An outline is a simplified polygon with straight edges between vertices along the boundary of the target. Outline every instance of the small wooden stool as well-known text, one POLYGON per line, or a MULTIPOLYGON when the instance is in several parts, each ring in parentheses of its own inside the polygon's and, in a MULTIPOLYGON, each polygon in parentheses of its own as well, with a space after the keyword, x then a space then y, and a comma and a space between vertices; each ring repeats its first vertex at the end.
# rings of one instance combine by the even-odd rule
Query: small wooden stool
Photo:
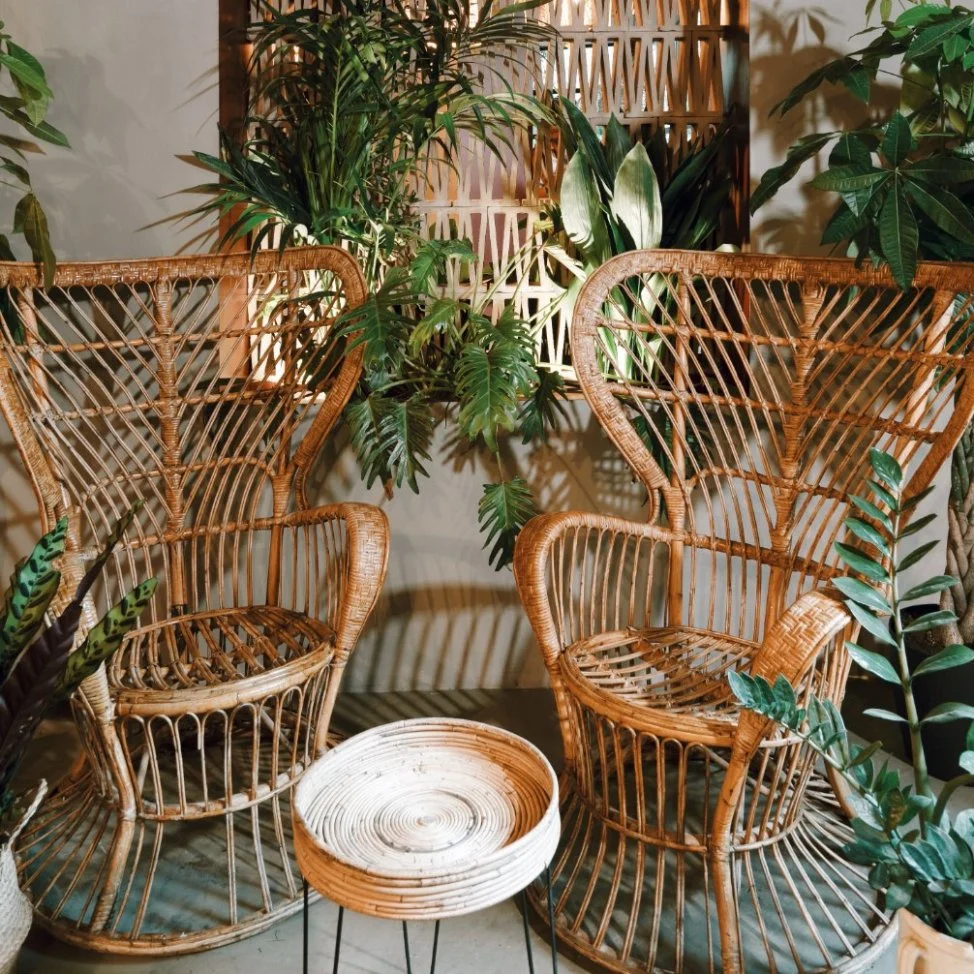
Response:
POLYGON ((340 906, 333 972, 338 973, 345 908, 374 917, 402 920, 407 974, 412 974, 407 920, 435 920, 431 974, 435 972, 440 920, 485 909, 521 893, 529 971, 535 974, 523 891, 542 874, 548 891, 553 973, 558 974, 549 866, 559 840, 560 824, 557 777, 540 750, 516 735, 482 723, 450 718, 419 718, 382 725, 341 743, 309 768, 294 791, 293 812, 296 857, 304 878, 304 973, 308 974, 308 884, 340 906))

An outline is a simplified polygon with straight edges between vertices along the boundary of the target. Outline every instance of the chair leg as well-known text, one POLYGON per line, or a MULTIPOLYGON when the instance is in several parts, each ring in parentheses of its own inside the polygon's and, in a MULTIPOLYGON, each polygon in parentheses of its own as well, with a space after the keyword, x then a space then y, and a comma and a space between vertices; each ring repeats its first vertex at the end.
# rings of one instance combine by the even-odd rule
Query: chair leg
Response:
POLYGON ((436 920, 434 928, 434 936, 432 950, 430 970, 430 974, 435 974, 435 969, 439 936, 440 928, 440 920, 436 920))
POLYGON ((309 888, 306 878, 303 882, 303 967, 302 965, 303 974, 308 974, 309 962, 309 888))

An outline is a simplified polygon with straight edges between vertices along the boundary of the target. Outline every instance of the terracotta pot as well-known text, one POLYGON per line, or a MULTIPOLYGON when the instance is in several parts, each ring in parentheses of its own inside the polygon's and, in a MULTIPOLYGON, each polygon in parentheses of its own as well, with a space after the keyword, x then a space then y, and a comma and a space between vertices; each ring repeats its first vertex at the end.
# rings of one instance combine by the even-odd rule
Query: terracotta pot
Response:
POLYGON ((31 926, 32 910, 30 902, 20 889, 13 851, 14 842, 22 829, 30 819, 39 806, 47 790, 46 783, 42 781, 26 813, 13 830, 6 844, 0 852, 0 974, 13 974, 18 954, 31 926))
POLYGON ((938 932, 906 910, 901 909, 898 914, 899 924, 899 935, 897 955, 897 974, 974 974, 974 948, 971 944, 938 932))

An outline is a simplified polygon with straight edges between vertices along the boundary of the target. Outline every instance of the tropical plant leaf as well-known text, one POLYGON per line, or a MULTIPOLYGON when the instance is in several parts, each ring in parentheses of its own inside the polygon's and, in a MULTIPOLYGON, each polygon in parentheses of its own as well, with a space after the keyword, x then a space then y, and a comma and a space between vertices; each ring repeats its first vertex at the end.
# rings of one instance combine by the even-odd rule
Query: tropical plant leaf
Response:
POLYGON ((916 142, 913 136, 909 122, 901 112, 896 111, 887 124, 884 138, 880 148, 883 155, 893 167, 899 166, 916 147, 916 142))
POLYGON ((636 249, 653 249, 659 247, 663 231, 663 214, 658 180, 644 145, 637 142, 625 157, 616 175, 610 209, 619 222, 626 228, 636 249))
POLYGON ((498 571, 512 562, 516 539, 521 529, 538 511, 531 490, 522 478, 516 477, 508 481, 494 484, 485 484, 478 509, 478 521, 482 531, 487 535, 483 547, 490 548, 489 561, 498 571))
POLYGON ((568 237, 580 250, 588 263, 598 265, 608 257, 608 235, 597 185, 585 157, 579 152, 571 157, 565 169, 559 198, 563 223, 568 237))
POLYGON ((566 417, 567 413, 562 399, 565 388, 564 382, 560 375, 540 366, 537 370, 538 380, 531 395, 521 405, 518 415, 517 423, 522 435, 522 442, 526 444, 532 442, 546 442, 549 430, 557 430, 559 419, 566 417))
POLYGON ((854 643, 846 641, 845 648, 859 666, 877 676, 884 681, 898 685, 900 681, 899 675, 888 660, 880 654, 866 650, 854 643))
POLYGON ((883 255, 897 284, 905 289, 911 284, 915 275, 919 250, 919 234, 915 217, 907 199, 898 184, 894 184, 894 188, 888 193, 881 209, 879 219, 879 234, 883 255))
POLYGON ((380 422, 380 431, 382 449, 386 457, 391 476, 397 487, 407 484, 415 493, 419 492, 417 476, 429 477, 424 461, 431 459, 434 420, 431 406, 427 400, 419 396, 412 396, 404 401, 388 400, 380 422))
POLYGON ((349 428, 352 447, 355 451, 360 469, 367 488, 371 488, 376 479, 385 484, 392 479, 391 462, 382 429, 383 419, 392 407, 392 400, 377 391, 365 396, 356 395, 349 403, 345 413, 349 428))
POLYGON ((633 141, 628 129, 619 122, 614 114, 610 114, 609 122, 606 127, 605 138, 605 155, 610 175, 615 180, 620 167, 633 146, 633 141))
POLYGON ((37 543, 29 556, 16 568, 5 596, 3 613, 0 622, 0 685, 18 656, 39 630, 49 606, 60 584, 61 573, 53 566, 64 553, 68 524, 67 518, 62 516, 51 531, 47 532, 37 543))
POLYGON ((869 452, 870 465, 879 478, 894 491, 899 491, 902 486, 904 477, 902 467, 892 456, 872 447, 869 452))
POLYGON ((121 645, 124 639, 138 624, 141 615, 150 602, 157 586, 157 579, 151 578, 141 583, 112 608, 87 635, 80 647, 69 655, 57 692, 63 697, 71 694, 83 680, 95 673, 100 665, 108 659, 121 645))
POLYGON ((961 666, 974 661, 974 650, 966 646, 960 645, 951 645, 920 662, 913 670, 913 675, 918 676, 923 674, 961 666))
POLYGON ((846 576, 837 578, 832 583, 839 591, 853 601, 872 610, 888 615, 892 613, 892 608, 887 600, 881 592, 858 579, 846 576))
POLYGON ((45 287, 50 289, 53 285, 56 266, 56 260, 51 245, 46 215, 39 201, 33 192, 28 192, 18 203, 15 210, 14 225, 15 232, 22 233, 31 251, 33 259, 43 265, 45 287))

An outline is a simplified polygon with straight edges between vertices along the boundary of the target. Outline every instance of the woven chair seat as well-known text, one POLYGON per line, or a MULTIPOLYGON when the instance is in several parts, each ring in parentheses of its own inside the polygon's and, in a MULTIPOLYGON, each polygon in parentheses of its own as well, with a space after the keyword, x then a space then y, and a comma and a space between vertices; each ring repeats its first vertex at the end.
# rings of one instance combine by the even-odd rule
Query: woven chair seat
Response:
POLYGON ((133 632, 114 656, 108 670, 110 684, 119 691, 178 691, 220 686, 265 674, 334 646, 334 631, 327 624, 304 614, 274 606, 263 605, 197 612, 178 616, 133 632))
POLYGON ((304 875, 314 888, 344 907, 373 916, 394 919, 443 919, 487 908, 516 894, 538 877, 553 858, 560 832, 557 778, 548 761, 534 746, 509 732, 477 722, 446 718, 420 718, 388 724, 360 734, 338 746, 310 767, 296 788, 293 806, 296 857, 304 875))
POLYGON ((715 632, 685 627, 613 630, 575 642, 562 654, 561 665, 565 680, 598 711, 610 713, 621 704, 631 706, 636 726, 651 732, 657 730, 656 712, 666 722, 679 713, 684 733, 674 733, 673 723, 665 723, 665 733, 688 740, 699 740, 701 732, 709 743, 731 743, 739 712, 726 679, 727 671, 746 667, 758 644, 715 632))

